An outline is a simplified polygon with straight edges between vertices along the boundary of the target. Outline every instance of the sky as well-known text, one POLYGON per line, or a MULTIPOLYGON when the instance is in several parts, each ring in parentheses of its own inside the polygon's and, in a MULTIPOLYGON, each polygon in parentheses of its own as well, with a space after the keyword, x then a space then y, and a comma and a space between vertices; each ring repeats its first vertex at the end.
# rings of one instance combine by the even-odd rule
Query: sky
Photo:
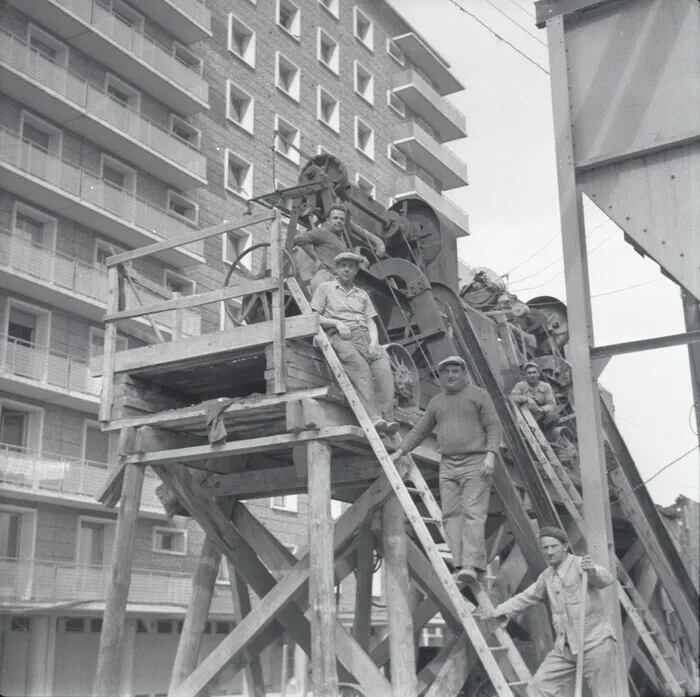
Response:
MULTIPOLYGON (((466 90, 447 98, 466 115, 468 138, 446 145, 468 164, 469 186, 449 192, 447 196, 470 214, 470 236, 459 242, 459 258, 472 266, 486 266, 502 274, 509 273, 509 289, 525 301, 539 295, 552 295, 566 301, 561 242, 549 75, 527 59, 548 70, 547 33, 534 27, 534 3, 521 0, 393 0, 392 4, 450 64, 466 90), (458 2, 499 35, 500 39, 454 5, 458 2)), ((600 383, 613 393, 617 423, 644 479, 651 477, 671 461, 697 446, 687 348, 683 346, 614 357, 600 377, 600 383)), ((680 292, 676 284, 662 276, 656 262, 641 257, 623 239, 623 232, 589 200, 584 200, 594 325, 595 345, 601 345, 685 332, 680 292)), ((700 455, 697 449, 658 475, 648 486, 652 498, 661 505, 671 505, 679 494, 700 501, 700 455)))

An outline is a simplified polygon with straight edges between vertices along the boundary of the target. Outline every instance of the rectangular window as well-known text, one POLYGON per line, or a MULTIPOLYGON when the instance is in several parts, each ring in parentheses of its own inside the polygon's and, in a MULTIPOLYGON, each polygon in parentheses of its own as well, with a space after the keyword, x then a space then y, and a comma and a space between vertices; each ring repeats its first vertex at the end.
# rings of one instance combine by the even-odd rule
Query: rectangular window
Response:
POLYGON ((136 111, 140 111, 140 93, 136 90, 111 74, 107 74, 105 86, 106 92, 116 101, 126 108, 130 108, 136 111))
POLYGON ((339 113, 340 109, 338 100, 323 88, 318 85, 317 104, 317 118, 323 123, 338 134, 340 130, 340 117, 339 113))
POLYGON ((335 74, 339 75, 339 59, 340 51, 338 42, 322 29, 318 28, 318 44, 317 48, 318 54, 318 59, 321 63, 335 74))
POLYGON ((155 527, 153 530, 153 551, 182 556, 186 554, 187 546, 186 531, 172 528, 163 528, 155 527))
POLYGON ((256 57, 256 35, 251 29, 240 20, 232 14, 229 14, 228 21, 228 50, 249 66, 255 69, 256 57))
POLYGON ((201 75, 202 73, 202 61, 200 57, 195 54, 190 50, 181 44, 175 42, 173 46, 173 54, 177 61, 193 71, 201 75))
POLYGON ((186 296, 193 295, 195 291, 195 282, 192 280, 178 273, 166 269, 164 272, 164 285, 170 293, 177 293, 181 296, 186 296))
POLYGON ((387 38, 386 48, 388 55, 396 61, 401 67, 405 67, 405 54, 393 40, 389 38, 387 38))
POLYGON ((135 193, 136 185, 136 171, 128 167, 112 157, 102 155, 102 179, 112 187, 131 194, 135 193))
POLYGON ((277 0, 277 24, 289 35, 297 41, 300 41, 300 35, 301 13, 299 8, 295 3, 290 0, 277 0))
POLYGON ((198 205, 180 194, 169 189, 167 207, 170 212, 180 218, 196 226, 198 223, 198 205))
POLYGON ((407 161, 406 157, 397 147, 392 144, 388 144, 387 156, 389 160, 401 169, 405 171, 407 168, 407 161))
POLYGON ((387 100, 388 106, 398 114, 402 118, 406 117, 405 103, 391 90, 387 90, 387 100))
POLYGON ((275 148, 277 152, 298 166, 300 162, 300 132, 298 129, 278 115, 275 115, 275 130, 276 134, 275 143, 275 148))
POLYGON ((0 557, 16 559, 20 558, 20 547, 21 525, 22 519, 20 513, 11 511, 0 510, 0 557))
POLYGON ((246 199, 253 197, 253 165, 242 158, 230 150, 226 150, 225 157, 224 185, 226 189, 246 199))
POLYGON ((250 134, 254 134, 254 98, 244 90, 229 79, 227 82, 227 109, 226 114, 227 118, 250 134))
POLYGON ((330 14, 337 19, 339 16, 339 0, 319 0, 319 4, 330 14))
POLYGON ((357 172, 356 179, 356 183, 357 187, 367 194, 371 198, 376 198, 376 185, 362 175, 357 172))
POLYGON ((27 412, 8 407, 3 405, 0 412, 0 443, 4 450, 19 451, 26 449, 27 445, 29 426, 29 415, 27 412))
POLYGON ((80 633, 84 632, 85 628, 85 620, 82 618, 66 618, 64 621, 64 631, 74 633, 80 633))
POLYGON ((276 52, 276 63, 275 86, 296 102, 300 102, 300 71, 298 67, 286 58, 280 52, 276 52))
POLYGON ((84 459, 90 462, 109 464, 109 444, 110 438, 108 432, 102 431, 99 424, 94 422, 87 422, 85 430, 85 438, 84 459))
MULTIPOLYGON (((89 351, 91 359, 104 355, 105 332, 101 329, 92 327, 90 329, 90 342, 89 351)), ((116 350, 118 351, 125 350, 128 346, 128 341, 126 337, 117 335, 116 350)))
POLYGON ((360 117, 355 116, 355 148, 368 158, 374 161, 374 133, 373 129, 359 118, 360 117))
POLYGON ((90 566, 101 566, 105 564, 106 541, 106 524, 90 520, 80 520, 78 560, 80 564, 90 566))
POLYGON ((144 16, 137 12, 130 6, 120 0, 112 0, 112 12, 120 21, 139 32, 143 32, 144 28, 144 16))
POLYGON ((39 248, 43 246, 44 242, 44 223, 36 220, 22 213, 18 212, 15 217, 14 231, 17 238, 26 242, 34 248, 39 248))
POLYGON ((182 118, 174 114, 170 114, 170 130, 173 135, 195 148, 199 149, 201 146, 201 131, 192 126, 182 118))
POLYGON ((22 112, 20 130, 23 143, 30 146, 36 156, 30 158, 28 165, 31 171, 41 176, 56 176, 49 170, 56 165, 40 155, 36 149, 45 153, 50 153, 60 156, 62 143, 62 131, 51 124, 27 112, 22 112))
POLYGON ((354 64, 355 86, 355 92, 370 104, 374 105, 374 76, 357 61, 355 61, 354 64))
POLYGON ((30 47, 35 53, 57 65, 66 67, 68 63, 69 50, 67 46, 52 36, 35 25, 30 24, 28 33, 30 47))
POLYGON ((372 581, 372 597, 377 598, 381 598, 383 593, 383 577, 382 579, 383 568, 381 567, 373 574, 372 581))
POLYGON ((374 26, 372 21, 358 8, 354 6, 353 10, 354 14, 354 34, 356 39, 372 52, 374 49, 374 26))
POLYGON ((298 509, 298 495, 289 495, 287 496, 278 496, 270 498, 270 506, 274 509, 297 513, 298 509))

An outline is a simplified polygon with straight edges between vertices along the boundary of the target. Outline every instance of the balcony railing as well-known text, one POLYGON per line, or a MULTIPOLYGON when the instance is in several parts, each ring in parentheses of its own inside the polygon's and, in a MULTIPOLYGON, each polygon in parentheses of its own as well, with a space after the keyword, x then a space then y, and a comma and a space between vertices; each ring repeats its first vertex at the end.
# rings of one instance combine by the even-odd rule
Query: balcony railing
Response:
MULTIPOLYGON (((22 239, 10 231, 0 228, 0 266, 61 290, 96 302, 106 308, 107 294, 107 273, 104 267, 85 263, 46 247, 22 239)), ((201 316, 194 310, 185 308, 182 312, 182 333, 187 336, 196 336, 201 334, 201 316)), ((150 304, 171 298, 171 294, 163 287, 163 294, 159 295, 147 289, 138 289, 143 304, 150 304)), ((153 314, 154 321, 167 330, 172 330, 175 319, 173 312, 153 314)), ((125 294, 126 308, 140 306, 139 302, 130 286, 127 285, 125 294)))
MULTIPOLYGON (((95 498, 102 490, 111 470, 111 466, 104 463, 91 461, 0 443, 0 488, 5 485, 52 495, 95 502, 95 498)), ((158 482, 157 477, 149 469, 145 477, 141 501, 141 508, 163 512, 162 505, 154 492, 158 482)))
MULTIPOLYGON (((55 187, 68 195, 119 219, 150 236, 169 239, 193 233, 192 228, 149 202, 109 183, 6 129, 0 129, 0 163, 5 162, 55 187)), ((201 256, 203 252, 203 243, 197 242, 186 245, 189 250, 201 256)))
POLYGON ((206 159, 197 149, 178 138, 146 117, 115 99, 103 90, 49 59, 28 45, 25 40, 0 29, 0 59, 17 71, 41 84, 86 113, 107 123, 113 128, 136 140, 200 178, 206 178, 206 159))
POLYGON ((208 92, 207 85, 201 75, 183 62, 167 48, 162 46, 95 0, 52 0, 57 4, 88 23, 110 40, 117 43, 157 72, 176 83, 202 101, 206 101, 208 92))
POLYGON ((30 380, 50 388, 55 388, 69 392, 76 392, 91 397, 99 397, 101 389, 101 379, 89 376, 88 361, 71 355, 0 333, 0 373, 18 378, 30 380))
MULTIPOLYGON (((64 562, 0 558, 0 601, 8 602, 15 601, 50 602, 56 603, 74 601, 104 601, 110 581, 110 570, 108 566, 93 566, 64 562)), ((190 596, 192 575, 188 573, 132 568, 128 600, 135 603, 164 604, 187 606, 190 596)), ((228 604, 232 603, 228 592, 228 604)))

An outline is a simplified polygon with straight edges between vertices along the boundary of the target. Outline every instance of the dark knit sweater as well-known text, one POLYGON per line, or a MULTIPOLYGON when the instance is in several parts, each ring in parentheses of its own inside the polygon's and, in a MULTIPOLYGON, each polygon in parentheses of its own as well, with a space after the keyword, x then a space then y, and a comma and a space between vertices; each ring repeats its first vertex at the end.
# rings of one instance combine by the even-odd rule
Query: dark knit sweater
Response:
POLYGON ((474 385, 467 385, 462 389, 454 394, 441 393, 431 399, 424 414, 405 439, 401 447, 404 452, 410 452, 435 430, 437 439, 438 451, 445 455, 461 455, 491 451, 497 452, 500 446, 502 427, 490 395, 483 389, 474 385))

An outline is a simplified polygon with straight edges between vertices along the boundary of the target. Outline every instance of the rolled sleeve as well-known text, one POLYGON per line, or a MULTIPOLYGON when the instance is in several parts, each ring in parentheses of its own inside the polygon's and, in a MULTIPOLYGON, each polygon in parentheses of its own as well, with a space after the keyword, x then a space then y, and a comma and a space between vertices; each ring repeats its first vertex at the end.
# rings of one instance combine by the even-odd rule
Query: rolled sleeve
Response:
POLYGON ((553 389, 549 383, 542 383, 546 386, 543 392, 544 406, 556 407, 556 398, 553 389))
POLYGON ((365 320, 368 322, 378 316, 378 314, 371 300, 367 294, 365 298, 364 314, 365 320))
POLYGON ((312 309, 320 314, 323 314, 326 308, 327 297, 325 285, 322 282, 317 288, 312 297, 310 305, 312 309))

